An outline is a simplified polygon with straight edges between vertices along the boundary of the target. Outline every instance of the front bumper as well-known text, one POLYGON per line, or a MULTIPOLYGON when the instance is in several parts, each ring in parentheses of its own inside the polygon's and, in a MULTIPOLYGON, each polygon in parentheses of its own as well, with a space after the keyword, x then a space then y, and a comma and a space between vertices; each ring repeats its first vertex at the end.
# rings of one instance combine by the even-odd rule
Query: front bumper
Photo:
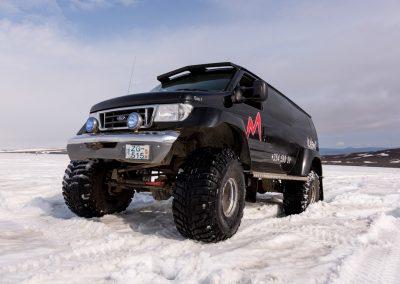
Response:
POLYGON ((173 131, 161 131, 157 132, 126 133, 114 134, 87 134, 77 135, 68 141, 67 150, 69 156, 71 160, 100 159, 108 159, 122 161, 131 163, 150 164, 165 164, 169 153, 173 144, 179 136, 179 132, 173 131), (126 158, 126 145, 150 145, 150 156, 148 160, 135 160, 126 158))

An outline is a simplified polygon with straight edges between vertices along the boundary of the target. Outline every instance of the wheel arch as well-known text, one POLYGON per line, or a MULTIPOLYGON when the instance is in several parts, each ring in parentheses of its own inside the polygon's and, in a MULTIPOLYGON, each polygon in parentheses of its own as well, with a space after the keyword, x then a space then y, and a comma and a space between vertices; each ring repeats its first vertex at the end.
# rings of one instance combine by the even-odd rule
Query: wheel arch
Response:
POLYGON ((237 127, 233 125, 228 124, 228 125, 231 129, 232 133, 234 133, 235 138, 238 143, 234 145, 234 149, 237 153, 242 163, 245 170, 250 170, 251 168, 251 159, 249 146, 247 137, 244 131, 241 130, 237 127))
POLYGON ((321 177, 323 176, 322 163, 320 157, 314 157, 311 164, 311 170, 313 170, 321 177))
POLYGON ((320 174, 318 175, 322 176, 322 169, 320 157, 319 152, 308 149, 302 149, 299 155, 298 156, 296 163, 291 172, 291 174, 296 175, 303 176, 307 176, 310 172, 313 167, 316 167, 316 170, 318 170, 320 174))
POLYGON ((223 122, 213 127, 207 127, 189 128, 183 129, 178 139, 173 146, 173 154, 178 160, 182 160, 192 152, 200 148, 211 147, 215 147, 219 148, 228 147, 232 149, 238 156, 242 164, 244 170, 250 170, 251 166, 251 160, 247 137, 244 131, 236 125, 227 122, 223 122))

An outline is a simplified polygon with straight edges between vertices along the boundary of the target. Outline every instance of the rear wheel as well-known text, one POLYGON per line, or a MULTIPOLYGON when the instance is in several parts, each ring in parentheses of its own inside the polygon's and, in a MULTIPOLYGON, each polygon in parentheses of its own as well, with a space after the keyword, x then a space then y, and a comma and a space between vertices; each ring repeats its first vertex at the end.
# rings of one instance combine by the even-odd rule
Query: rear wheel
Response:
POLYGON ((72 212, 79 216, 89 218, 102 216, 106 214, 111 214, 123 211, 128 207, 133 197, 134 191, 118 191, 110 186, 108 182, 111 176, 111 170, 107 169, 106 165, 98 161, 71 161, 65 172, 63 183, 63 194, 66 204, 72 212))
POLYGON ((183 172, 179 173, 173 196, 173 214, 175 223, 179 232, 185 237, 204 242, 215 242, 227 239, 235 234, 241 222, 245 200, 245 181, 242 167, 237 157, 233 151, 229 149, 225 149, 204 148, 196 151, 189 156, 183 168, 183 172))
POLYGON ((283 210, 286 215, 297 214, 302 212, 311 204, 319 201, 321 197, 321 188, 320 179, 318 175, 315 171, 311 171, 308 176, 306 182, 290 181, 285 181, 283 184, 283 210))

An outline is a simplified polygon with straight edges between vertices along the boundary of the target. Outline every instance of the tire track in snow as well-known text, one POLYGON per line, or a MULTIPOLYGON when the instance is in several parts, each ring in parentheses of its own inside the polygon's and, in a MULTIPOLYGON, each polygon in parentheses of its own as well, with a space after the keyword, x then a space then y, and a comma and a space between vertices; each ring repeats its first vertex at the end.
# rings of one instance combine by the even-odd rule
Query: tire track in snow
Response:
POLYGON ((380 215, 371 225, 369 231, 365 234, 358 237, 359 244, 357 248, 343 260, 337 271, 331 278, 333 283, 398 283, 400 279, 399 273, 400 269, 400 221, 392 216, 384 215, 380 215))
POLYGON ((170 203, 155 203, 143 195, 138 195, 126 214, 93 220, 79 219, 66 212, 61 198, 53 197, 60 192, 60 180, 67 161, 58 156, 26 156, 26 163, 20 158, 25 156, 14 155, 4 164, 8 170, 4 172, 0 161, 0 178, 7 186, 0 189, 1 204, 8 206, 0 206, 0 229, 14 240, 0 237, 0 241, 9 242, 11 249, 0 250, 0 282, 84 282, 199 283, 240 282, 269 283, 308 282, 325 283, 329 281, 350 282, 380 281, 398 283, 393 273, 398 267, 399 251, 392 248, 400 245, 398 238, 384 237, 391 235, 400 235, 398 231, 388 230, 386 225, 399 227, 398 223, 385 214, 398 208, 400 176, 398 170, 348 167, 325 167, 325 185, 327 201, 313 205, 304 213, 296 216, 276 218, 278 211, 276 205, 254 204, 247 207, 243 221, 237 235, 222 243, 205 245, 180 238, 174 228, 170 210, 170 203), (364 278, 365 270, 373 271, 373 269, 381 272, 364 278), (12 250, 13 245, 20 243, 22 248, 12 250), (383 214, 382 221, 377 217, 383 214))

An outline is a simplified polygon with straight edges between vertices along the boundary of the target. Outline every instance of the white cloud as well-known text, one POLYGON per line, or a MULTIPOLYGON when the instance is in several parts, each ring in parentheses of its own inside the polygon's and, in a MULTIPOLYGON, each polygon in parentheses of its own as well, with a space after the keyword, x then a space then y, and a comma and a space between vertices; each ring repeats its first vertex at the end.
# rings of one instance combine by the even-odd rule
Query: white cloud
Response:
POLYGON ((138 1, 136 0, 118 0, 117 2, 122 4, 126 6, 132 5, 136 3, 138 1))
POLYGON ((23 14, 24 17, 29 17, 33 15, 59 16, 62 15, 62 9, 59 3, 79 9, 91 11, 101 8, 110 8, 117 5, 130 6, 136 3, 138 0, 67 0, 63 2, 58 2, 54 0, 33 0, 29 1, 21 0, 0 0, 0 14, 2 13, 8 15, 8 16, 13 15, 23 14))
MULTIPOLYGON (((148 90, 157 83, 155 78, 158 74, 183 65, 206 62, 230 60, 249 68, 282 91, 312 114, 320 134, 327 136, 335 135, 334 141, 345 141, 346 145, 365 143, 366 137, 358 138, 356 133, 368 131, 371 137, 376 133, 393 137, 400 122, 397 109, 400 102, 400 88, 398 84, 397 70, 400 65, 399 35, 400 23, 397 13, 400 4, 392 2, 385 6, 381 4, 361 9, 356 5, 343 7, 339 5, 330 7, 313 6, 301 7, 295 12, 282 12, 280 19, 249 19, 245 17, 219 24, 212 23, 194 26, 187 25, 177 29, 162 28, 144 31, 139 30, 104 41, 86 41, 69 34, 68 29, 46 23, 31 21, 18 23, 7 20, 0 20, 0 95, 2 102, 0 106, 0 147, 21 147, 62 145, 83 123, 91 105, 101 100, 126 94, 133 55, 137 57, 133 88, 135 92, 148 90), (350 140, 339 136, 352 135, 350 140)), ((377 137, 374 143, 400 143, 396 141, 377 137)), ((271 13, 266 7, 257 7, 271 13)))
POLYGON ((128 6, 132 5, 137 1, 135 0, 70 0, 72 6, 83 10, 93 10, 101 8, 110 7, 114 6, 115 5, 121 5, 128 6))
POLYGON ((13 2, 9 1, 4 1, 0 2, 0 12, 7 13, 15 13, 19 11, 18 7, 15 6, 13 2))
POLYGON ((11 14, 23 13, 27 13, 27 15, 37 13, 57 13, 57 14, 61 11, 57 1, 49 0, 34 0, 30 1, 18 0, 2 0, 0 3, 0 13, 11 14))
POLYGON ((109 1, 103 0, 71 0, 71 3, 74 7, 85 10, 91 10, 109 5, 109 1))
POLYGON ((345 145, 345 143, 340 141, 341 142, 337 142, 336 145, 338 147, 344 147, 345 145))

